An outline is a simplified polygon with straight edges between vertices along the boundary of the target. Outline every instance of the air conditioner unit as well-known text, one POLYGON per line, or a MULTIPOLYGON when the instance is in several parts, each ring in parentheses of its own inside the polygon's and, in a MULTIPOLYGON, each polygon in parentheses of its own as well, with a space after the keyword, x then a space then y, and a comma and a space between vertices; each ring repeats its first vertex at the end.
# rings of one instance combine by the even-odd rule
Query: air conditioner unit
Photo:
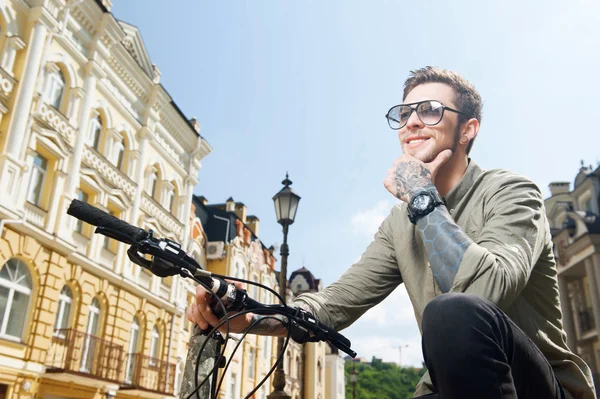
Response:
POLYGON ((207 259, 222 259, 224 256, 224 242, 209 242, 207 245, 207 259))

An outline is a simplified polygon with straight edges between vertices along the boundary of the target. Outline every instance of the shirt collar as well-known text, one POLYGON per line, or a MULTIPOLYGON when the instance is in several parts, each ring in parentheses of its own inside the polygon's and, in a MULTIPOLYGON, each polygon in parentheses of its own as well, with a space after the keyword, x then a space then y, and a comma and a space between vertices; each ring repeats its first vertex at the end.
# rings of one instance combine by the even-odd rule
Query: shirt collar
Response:
POLYGON ((479 176, 482 172, 482 170, 477 163, 470 158, 468 160, 468 166, 463 176, 456 186, 452 188, 448 194, 444 198, 446 205, 448 209, 453 209, 460 201, 465 195, 468 191, 473 185, 475 181, 479 176))

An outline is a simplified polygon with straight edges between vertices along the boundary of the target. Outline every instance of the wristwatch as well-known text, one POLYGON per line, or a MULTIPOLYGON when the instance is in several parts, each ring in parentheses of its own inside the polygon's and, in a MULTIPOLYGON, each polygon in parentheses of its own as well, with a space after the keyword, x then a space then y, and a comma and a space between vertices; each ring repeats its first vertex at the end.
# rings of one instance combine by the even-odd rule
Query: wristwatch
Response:
POLYGON ((437 207, 444 204, 443 200, 440 196, 436 189, 421 192, 413 197, 409 202, 407 207, 408 213, 408 217, 412 224, 416 224, 419 219, 429 214, 437 207))

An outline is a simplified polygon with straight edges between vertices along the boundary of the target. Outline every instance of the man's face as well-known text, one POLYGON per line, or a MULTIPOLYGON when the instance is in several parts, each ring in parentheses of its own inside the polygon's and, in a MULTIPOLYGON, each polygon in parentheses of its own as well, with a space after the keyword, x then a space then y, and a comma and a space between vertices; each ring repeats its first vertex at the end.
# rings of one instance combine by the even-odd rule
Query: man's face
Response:
MULTIPOLYGON (((406 125, 398 130, 398 134, 403 152, 412 156, 425 163, 433 161, 440 152, 446 149, 450 149, 455 153, 458 146, 459 137, 458 122, 458 114, 450 111, 445 111, 442 119, 437 125, 431 126, 424 125, 418 117, 415 110, 411 115, 406 125)), ((455 95, 453 89, 448 85, 441 83, 425 83, 414 88, 407 96, 403 103, 408 104, 426 100, 436 100, 451 108, 457 109, 454 99, 455 95)))

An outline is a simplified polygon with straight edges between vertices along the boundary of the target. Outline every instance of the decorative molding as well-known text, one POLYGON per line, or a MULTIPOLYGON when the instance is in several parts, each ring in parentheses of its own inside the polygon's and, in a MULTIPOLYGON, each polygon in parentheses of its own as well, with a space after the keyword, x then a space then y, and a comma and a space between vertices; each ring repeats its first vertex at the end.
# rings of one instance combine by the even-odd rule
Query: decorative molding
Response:
POLYGON ((142 196, 141 206, 141 210, 158 221, 165 229, 164 230, 173 232, 178 238, 182 237, 184 228, 183 224, 172 215, 166 211, 163 207, 154 200, 148 196, 148 194, 144 192, 142 196))
POLYGON ((16 84, 16 80, 6 71, 0 67, 0 98, 6 103, 8 103, 11 94, 16 84))
POLYGON ((76 134, 76 130, 62 114, 46 103, 42 102, 40 105, 39 111, 36 115, 38 119, 61 135, 65 140, 69 146, 73 148, 76 134))
POLYGON ((102 81, 110 92, 112 94, 113 94, 120 104, 134 116, 138 122, 142 122, 140 116, 138 112, 134 107, 131 101, 129 101, 125 95, 107 78, 103 78, 102 81))
POLYGON ((101 177, 107 182, 114 187, 122 190, 129 198, 133 198, 136 188, 136 184, 131 181, 125 174, 118 169, 102 156, 92 149, 85 147, 83 153, 82 162, 98 172, 101 177))

